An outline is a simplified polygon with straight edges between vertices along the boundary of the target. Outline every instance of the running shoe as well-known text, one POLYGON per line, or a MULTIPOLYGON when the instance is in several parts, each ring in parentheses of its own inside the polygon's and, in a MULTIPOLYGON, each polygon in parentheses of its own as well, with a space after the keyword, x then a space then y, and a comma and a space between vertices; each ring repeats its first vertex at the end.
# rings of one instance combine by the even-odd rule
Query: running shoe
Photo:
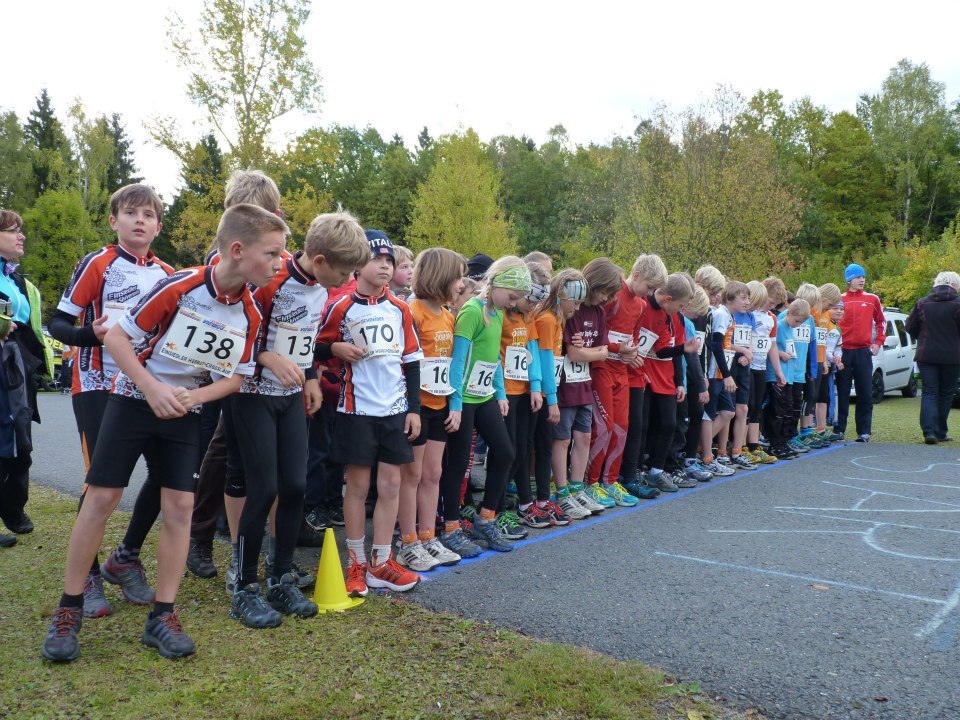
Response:
POLYGON ((366 597, 368 593, 368 587, 366 583, 366 564, 358 562, 350 562, 347 568, 345 582, 346 592, 353 597, 366 597))
POLYGON ((593 514, 598 514, 604 511, 607 507, 595 501, 586 491, 582 484, 578 484, 580 488, 574 489, 574 484, 571 484, 571 494, 578 503, 593 514))
MULTIPOLYGON (((296 579, 297 586, 302 589, 308 588, 315 583, 316 577, 314 573, 301 567, 296 561, 292 561, 290 569, 296 579)), ((266 559, 265 564, 265 577, 275 577, 273 563, 266 559)))
POLYGON ((83 593, 83 616, 89 618, 94 618, 105 617, 113 614, 112 608, 105 596, 103 586, 103 580, 101 575, 90 573, 87 578, 83 593))
POLYGON ((845 440, 844 434, 837 431, 829 432, 827 437, 832 443, 841 442, 845 440))
POLYGON ((774 456, 768 453, 762 448, 759 448, 752 453, 753 461, 757 464, 773 464, 777 462, 777 458, 774 456))
POLYGON ((816 437, 814 433, 809 433, 805 435, 798 435, 795 439, 802 444, 811 449, 822 449, 829 446, 829 443, 825 443, 825 442, 816 437))
POLYGON ((515 481, 511 480, 508 483, 506 490, 506 494, 511 495, 518 495, 518 489, 515 481))
POLYGON ((199 541, 191 538, 186 563, 187 569, 196 576, 203 579, 208 579, 216 576, 217 570, 212 557, 212 541, 199 541))
POLYGON ((731 465, 744 470, 755 470, 757 466, 748 459, 743 453, 732 456, 731 465))
POLYGON ((342 506, 328 506, 326 509, 326 514, 330 521, 333 525, 341 527, 345 526, 345 521, 342 506))
POLYGON ((386 561, 378 565, 368 565, 366 573, 366 583, 368 587, 389 589, 393 591, 402 592, 412 589, 420 580, 419 575, 398 565, 392 558, 388 557, 386 561))
POLYGON ((759 446, 766 450, 770 449, 771 445, 770 441, 764 436, 760 434, 758 441, 759 446))
POLYGON ((614 500, 617 506, 626 507, 633 507, 639 504, 639 499, 631 494, 618 482, 614 482, 604 487, 605 492, 614 500))
POLYGON ((422 543, 419 540, 405 549, 400 543, 396 556, 398 564, 415 572, 426 572, 438 566, 440 563, 431 553, 427 551, 422 543))
POLYGON ((804 444, 800 442, 795 438, 794 438, 786 442, 786 446, 798 453, 803 454, 809 453, 812 450, 804 444))
POLYGON ((472 522, 476 519, 477 513, 477 508, 473 505, 468 504, 461 507, 460 512, 460 519, 465 520, 472 522))
MULTIPOLYGON (((505 511, 496 518, 495 523, 499 532, 506 540, 515 541, 524 539, 529 535, 528 531, 521 526, 517 515, 511 511, 505 511)), ((476 527, 476 521, 473 526, 476 527)))
POLYGON ((725 464, 720 463, 717 459, 715 459, 708 463, 702 463, 702 465, 706 471, 710 472, 714 477, 727 477, 733 475, 735 471, 734 469, 725 464))
POLYGON ((661 492, 668 493, 674 493, 678 491, 678 487, 674 484, 666 473, 661 472, 654 476, 648 473, 644 475, 644 483, 650 487, 654 487, 661 492))
POLYGON ((71 661, 76 659, 80 654, 78 635, 82 625, 82 610, 78 608, 58 607, 54 614, 47 634, 44 640, 41 650, 42 657, 52 661, 71 661))
POLYGON ((536 529, 540 529, 549 527, 553 524, 549 515, 544 509, 539 507, 536 503, 533 503, 525 509, 520 509, 518 512, 520 522, 529 527, 536 529))
POLYGON ((462 558, 472 558, 482 554, 482 548, 472 542, 462 530, 459 529, 451 533, 446 533, 441 537, 441 542, 448 551, 458 555, 462 558))
POLYGON ((588 517, 592 514, 591 511, 579 503, 577 499, 572 495, 568 495, 558 499, 557 503, 561 510, 571 519, 582 519, 588 517))
POLYGON ((730 456, 726 454, 721 455, 716 455, 716 462, 717 462, 728 467, 732 467, 732 462, 730 456))
POLYGON ((141 639, 143 643, 158 650, 163 657, 174 659, 193 654, 196 649, 195 643, 185 632, 176 612, 166 612, 156 617, 147 619, 143 635, 141 639))
POLYGON ((437 561, 438 565, 445 566, 453 565, 461 561, 461 556, 444 546, 438 537, 434 536, 431 540, 423 544, 424 549, 437 561))
POLYGON ((798 453, 785 444, 781 445, 776 445, 772 446, 770 452, 774 456, 779 460, 789 460, 798 457, 798 453))
POLYGON ((489 549, 501 552, 508 552, 513 550, 513 546, 503 535, 500 531, 495 521, 478 522, 473 525, 471 532, 471 538, 486 544, 489 549))
POLYGON ((870 434, 860 434, 856 440, 856 442, 861 443, 869 443, 870 441, 870 434))
POLYGON ((629 493, 635 497, 644 500, 654 499, 660 495, 660 491, 656 487, 648 486, 638 482, 625 484, 625 486, 629 493))
POLYGON ((245 626, 254 629, 265 629, 278 627, 282 622, 282 617, 279 612, 268 604, 262 593, 259 583, 250 583, 244 587, 238 588, 231 598, 230 617, 240 620, 245 626))
POLYGON ((127 601, 138 605, 148 605, 155 601, 155 591, 148 585, 143 565, 139 559, 135 559, 129 563, 125 564, 120 563, 117 559, 116 551, 114 551, 101 566, 101 574, 106 581, 120 586, 122 594, 127 601))
POLYGON ((551 521, 551 524, 557 526, 565 526, 570 524, 571 518, 554 501, 548 501, 546 506, 542 510, 546 512, 551 521))
POLYGON ((267 582, 266 600, 277 611, 286 615, 295 615, 301 618, 314 617, 318 612, 318 606, 306 597, 297 584, 297 577, 295 573, 291 572, 282 576, 279 581, 269 578, 267 582))
POLYGON ((685 473, 672 474, 668 475, 677 488, 682 489, 690 489, 698 486, 699 482, 696 478, 690 476, 685 473))
POLYGON ((616 506, 616 501, 607 493, 602 484, 598 482, 589 484, 586 488, 585 492, 596 504, 600 505, 604 508, 611 508, 616 506))
POLYGON ((686 465, 684 469, 684 474, 688 477, 693 479, 698 482, 707 482, 714 478, 712 474, 704 468, 697 462, 691 462, 686 465))

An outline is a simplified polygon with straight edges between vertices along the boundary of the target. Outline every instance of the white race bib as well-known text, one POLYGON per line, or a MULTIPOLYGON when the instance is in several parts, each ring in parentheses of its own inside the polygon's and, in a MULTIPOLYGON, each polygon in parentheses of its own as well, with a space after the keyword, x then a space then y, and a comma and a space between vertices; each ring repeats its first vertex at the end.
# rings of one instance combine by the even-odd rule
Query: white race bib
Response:
MULTIPOLYGON (((607 334, 608 336, 608 343, 622 345, 630 341, 631 337, 627 334, 621 332, 609 330, 607 334)), ((608 359, 620 360, 620 356, 619 353, 611 353, 608 354, 608 359)))
POLYGON ((755 336, 752 343, 753 359, 758 364, 765 359, 772 345, 772 341, 770 337, 755 336))
POLYGON ((449 379, 449 372, 451 359, 447 357, 438 357, 434 358, 424 358, 420 360, 420 389, 430 394, 438 396, 447 396, 454 392, 449 379))
POLYGON ((811 337, 810 326, 805 323, 793 329, 794 340, 799 343, 805 343, 809 344, 811 337))
POLYGON ((702 350, 705 344, 706 336, 706 331, 696 331, 695 334, 697 338, 700 342, 700 350, 702 350))
POLYGON ((530 378, 528 372, 530 357, 530 352, 524 347, 510 345, 506 348, 504 362, 504 378, 516 381, 526 381, 530 378))
POLYGON ((575 362, 570 360, 569 357, 564 357, 563 362, 565 375, 567 383, 580 383, 588 381, 591 379, 589 362, 575 362))
POLYGON ((106 317, 105 327, 109 328, 116 324, 127 311, 127 306, 121 303, 113 302, 105 302, 102 307, 102 316, 106 317))
POLYGON ((316 332, 316 327, 311 325, 305 326, 297 326, 282 322, 278 322, 273 351, 278 354, 288 358, 299 367, 306 369, 312 365, 316 332))
POLYGON ((495 390, 493 384, 497 363, 493 363, 481 361, 476 361, 467 382, 466 391, 470 394, 479 397, 488 397, 494 394, 495 390))
POLYGON ((559 386, 561 382, 564 365, 564 356, 554 355, 554 366, 555 384, 559 386))
POLYGON ((792 360, 798 358, 795 341, 792 339, 788 339, 786 342, 786 351, 792 360))
POLYGON ((230 327, 189 310, 180 308, 168 331, 165 341, 159 352, 168 358, 229 377, 233 375, 241 361, 246 339, 246 332, 239 329, 230 327))
POLYGON ((724 353, 725 360, 728 370, 732 370, 734 366, 734 359, 736 355, 736 351, 732 350, 726 350, 725 348, 724 353))
POLYGON ((400 356, 402 352, 400 325, 396 317, 388 316, 368 316, 347 323, 347 327, 355 345, 365 351, 365 358, 384 356, 400 356))
POLYGON ((645 358, 652 353, 655 344, 659 339, 659 335, 645 328, 641 328, 638 337, 637 344, 638 354, 645 358))
POLYGON ((746 348, 751 347, 751 341, 753 332, 751 327, 747 325, 735 325, 733 329, 732 338, 732 343, 735 347, 746 348))
POLYGON ((826 346, 827 340, 827 328, 823 327, 816 327, 816 342, 817 346, 826 346))

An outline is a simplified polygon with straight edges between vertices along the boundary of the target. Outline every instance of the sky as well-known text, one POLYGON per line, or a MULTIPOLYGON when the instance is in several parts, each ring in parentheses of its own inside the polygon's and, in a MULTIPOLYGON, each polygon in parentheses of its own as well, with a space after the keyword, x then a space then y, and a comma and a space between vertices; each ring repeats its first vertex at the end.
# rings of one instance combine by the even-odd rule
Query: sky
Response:
MULTIPOLYGON (((931 0, 904 2, 845 0, 793 2, 674 2, 487 0, 482 3, 314 0, 313 12, 304 29, 308 53, 321 74, 325 101, 318 116, 290 115, 277 124, 276 144, 314 125, 374 126, 386 139, 400 133, 411 148, 424 125, 433 137, 473 127, 483 140, 501 134, 526 135, 541 143, 551 127, 562 123, 574 144, 602 143, 628 133, 660 105, 679 112, 708 98, 719 84, 731 85, 746 97, 761 89, 779 89, 787 103, 806 96, 831 111, 853 110, 860 94, 879 92, 884 78, 901 58, 927 64, 951 105, 960 98, 960 56, 945 30, 960 25, 960 3, 931 0)), ((28 3, 4 3, 0 13, 6 59, 0 110, 15 110, 23 121, 45 86, 62 121, 75 98, 81 98, 89 115, 119 113, 131 139, 140 174, 170 202, 179 184, 177 160, 168 152, 152 145, 144 124, 160 115, 175 117, 186 138, 198 138, 206 131, 199 112, 185 97, 186 74, 177 66, 166 34, 170 12, 177 12, 189 23, 199 15, 200 0, 38 0, 28 3)))

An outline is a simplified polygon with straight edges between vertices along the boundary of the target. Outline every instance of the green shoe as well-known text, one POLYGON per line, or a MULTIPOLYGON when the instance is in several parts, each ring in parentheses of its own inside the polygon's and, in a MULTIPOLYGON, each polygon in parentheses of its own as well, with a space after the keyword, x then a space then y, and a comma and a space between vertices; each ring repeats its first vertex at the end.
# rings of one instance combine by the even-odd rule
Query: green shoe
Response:
POLYGON ((616 506, 616 502, 606 491, 601 483, 592 483, 586 489, 586 495, 592 500, 605 508, 611 508, 616 506))
POLYGON ((617 506, 626 507, 633 507, 639 504, 639 499, 630 494, 619 482, 615 482, 604 486, 605 491, 614 501, 617 506))
POLYGON ((522 527, 519 521, 519 517, 513 511, 505 511, 499 515, 495 522, 500 533, 505 539, 513 541, 522 540, 528 536, 528 531, 522 527))

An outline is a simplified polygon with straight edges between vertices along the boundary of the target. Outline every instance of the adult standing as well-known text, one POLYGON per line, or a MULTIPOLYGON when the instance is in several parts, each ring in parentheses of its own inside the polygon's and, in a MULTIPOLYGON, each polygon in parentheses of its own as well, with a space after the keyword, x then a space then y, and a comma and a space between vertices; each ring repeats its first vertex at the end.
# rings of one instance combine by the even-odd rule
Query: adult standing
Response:
POLYGON ((920 416, 920 423, 926 445, 949 440, 947 422, 960 371, 960 275, 954 272, 940 272, 934 281, 932 292, 919 300, 906 321, 907 332, 918 341, 916 359, 919 368, 922 390, 920 416))
POLYGON ((873 404, 871 383, 873 370, 873 357, 878 354, 885 341, 886 322, 879 296, 863 291, 866 279, 864 267, 852 262, 846 268, 844 274, 847 290, 842 297, 844 305, 844 316, 839 322, 843 346, 842 362, 843 366, 837 377, 837 420, 834 430, 841 435, 845 433, 849 409, 851 385, 856 388, 856 422, 857 442, 869 442, 871 433, 873 404))
MULTIPOLYGON (((37 408, 37 375, 52 377, 53 368, 52 355, 43 338, 40 316, 40 291, 17 271, 17 264, 24 252, 24 237, 21 218, 17 213, 0 208, 0 304, 6 318, 0 321, 0 434, 0 519, 7 528, 18 535, 33 531, 33 523, 24 511, 28 496, 29 469, 32 462, 31 422, 40 420, 37 408)), ((9 547, 17 542, 14 536, 0 535, 0 546, 9 547)))

